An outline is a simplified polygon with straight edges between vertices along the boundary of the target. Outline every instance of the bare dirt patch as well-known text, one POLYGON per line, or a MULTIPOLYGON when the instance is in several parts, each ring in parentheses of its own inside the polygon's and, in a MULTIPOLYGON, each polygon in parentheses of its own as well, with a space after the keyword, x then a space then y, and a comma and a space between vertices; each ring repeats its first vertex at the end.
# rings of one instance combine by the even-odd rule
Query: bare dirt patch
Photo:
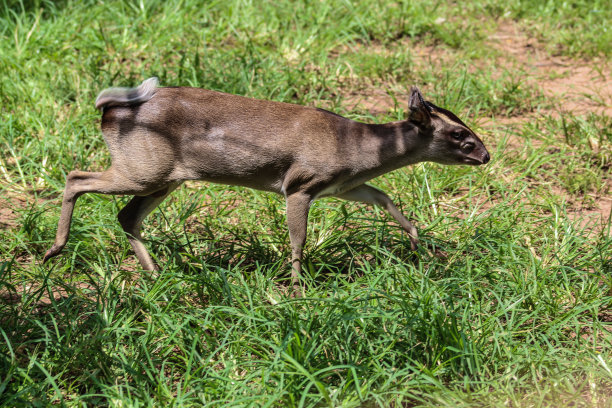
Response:
POLYGON ((40 206, 43 204, 44 200, 34 195, 33 193, 20 191, 9 187, 0 190, 0 230, 9 230, 19 228, 19 218, 21 217, 20 212, 25 210, 33 205, 40 206))
POLYGON ((12 206, 5 200, 0 200, 0 229, 11 229, 17 227, 17 223, 16 221, 18 217, 17 213, 11 208, 12 206))
POLYGON ((500 62, 520 65, 529 75, 529 81, 538 85, 545 96, 556 101, 553 111, 566 112, 576 115, 592 113, 612 115, 612 76, 607 61, 599 59, 589 60, 550 56, 536 40, 528 37, 512 22, 501 22, 496 33, 488 37, 488 44, 500 50, 505 55, 500 62))
POLYGON ((4 197, 0 198, 0 229, 12 229, 18 227, 19 209, 25 209, 28 205, 27 201, 22 197, 14 196, 10 194, 5 193, 4 197))

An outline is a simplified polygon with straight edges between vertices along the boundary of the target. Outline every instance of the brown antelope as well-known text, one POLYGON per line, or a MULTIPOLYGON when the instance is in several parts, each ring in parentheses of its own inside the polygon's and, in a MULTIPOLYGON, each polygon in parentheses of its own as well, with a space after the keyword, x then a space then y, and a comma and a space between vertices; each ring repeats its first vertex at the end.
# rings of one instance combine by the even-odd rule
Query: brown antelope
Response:
POLYGON ((113 88, 101 91, 95 106, 103 111, 101 129, 111 154, 112 164, 105 172, 72 171, 68 173, 55 242, 44 257, 43 262, 59 254, 67 242, 75 202, 84 192, 134 196, 117 216, 142 267, 147 270, 156 270, 156 265, 143 244, 140 232, 142 220, 185 180, 199 180, 248 187, 282 194, 286 200, 286 214, 292 253, 292 278, 295 287, 300 269, 309 209, 313 200, 329 196, 383 206, 408 233, 413 251, 417 249, 417 229, 397 208, 385 193, 364 183, 371 179, 401 167, 424 161, 451 164, 481 165, 490 161, 489 153, 477 135, 454 114, 425 100, 416 86, 411 89, 408 120, 383 124, 360 123, 322 109, 250 98, 190 87, 157 87, 157 78, 150 78, 136 88, 113 88))

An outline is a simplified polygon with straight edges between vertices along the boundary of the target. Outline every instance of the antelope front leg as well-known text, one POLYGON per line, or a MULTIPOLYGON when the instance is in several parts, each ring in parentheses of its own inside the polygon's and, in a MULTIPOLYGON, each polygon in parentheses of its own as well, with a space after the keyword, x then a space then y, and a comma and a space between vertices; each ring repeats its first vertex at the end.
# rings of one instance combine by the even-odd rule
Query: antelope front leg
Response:
POLYGON ((306 239, 308 214, 312 198, 310 195, 300 192, 286 196, 286 207, 287 221, 292 252, 292 256, 291 261, 292 265, 291 280, 293 288, 294 296, 299 296, 303 291, 299 283, 299 275, 301 272, 301 264, 303 249, 306 239))
POLYGON ((364 184, 337 196, 340 198, 352 201, 356 201, 379 206, 385 208, 402 227, 408 233, 411 244, 411 248, 414 252, 418 246, 418 234, 416 229, 412 223, 406 218, 394 204, 390 198, 382 191, 368 185, 364 184))

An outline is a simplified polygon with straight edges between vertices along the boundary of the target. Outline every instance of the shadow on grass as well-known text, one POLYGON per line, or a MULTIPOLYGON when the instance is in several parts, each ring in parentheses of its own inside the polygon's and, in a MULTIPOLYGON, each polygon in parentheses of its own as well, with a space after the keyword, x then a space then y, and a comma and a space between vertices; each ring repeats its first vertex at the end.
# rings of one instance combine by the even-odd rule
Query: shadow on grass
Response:
POLYGON ((4 7, 0 7, 0 18, 5 18, 12 15, 18 15, 24 13, 33 13, 40 11, 44 17, 47 17, 57 13, 61 9, 65 7, 69 2, 65 0, 5 0, 4 7))

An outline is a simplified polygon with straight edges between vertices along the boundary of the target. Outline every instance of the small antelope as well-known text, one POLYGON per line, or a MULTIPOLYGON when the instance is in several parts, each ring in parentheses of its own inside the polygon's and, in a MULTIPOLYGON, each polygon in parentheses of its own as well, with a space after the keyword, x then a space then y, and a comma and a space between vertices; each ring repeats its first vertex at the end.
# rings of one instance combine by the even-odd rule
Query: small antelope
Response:
POLYGON ((75 201, 83 193, 125 194, 134 196, 117 216, 138 259, 145 270, 156 270, 156 265, 143 244, 140 232, 142 220, 185 180, 199 180, 248 187, 283 194, 286 200, 286 214, 292 253, 292 281, 296 288, 306 236, 308 212, 313 200, 329 196, 383 206, 409 235, 412 250, 416 250, 418 242, 417 230, 384 192, 365 184, 370 179, 404 166, 424 161, 452 164, 482 165, 490 160, 489 153, 477 135, 454 114, 425 100, 416 86, 411 89, 408 120, 383 124, 364 124, 321 109, 271 101, 258 100, 209 90, 185 87, 157 87, 157 78, 150 78, 136 88, 113 88, 102 91, 96 101, 96 108, 103 110, 101 127, 113 164, 104 172, 73 171, 68 173, 55 242, 45 255, 43 262, 59 254, 67 242, 75 201))

